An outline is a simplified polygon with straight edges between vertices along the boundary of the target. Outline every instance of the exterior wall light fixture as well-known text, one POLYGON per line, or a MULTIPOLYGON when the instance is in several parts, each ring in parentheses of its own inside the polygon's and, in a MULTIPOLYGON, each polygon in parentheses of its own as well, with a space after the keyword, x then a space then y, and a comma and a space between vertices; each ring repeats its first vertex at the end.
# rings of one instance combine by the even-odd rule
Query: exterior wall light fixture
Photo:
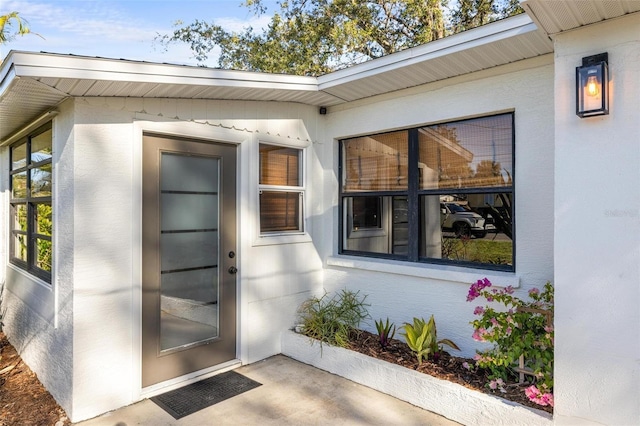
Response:
POLYGON ((600 54, 582 58, 582 66, 576 67, 576 114, 582 118, 609 114, 608 71, 608 53, 602 53, 600 54))

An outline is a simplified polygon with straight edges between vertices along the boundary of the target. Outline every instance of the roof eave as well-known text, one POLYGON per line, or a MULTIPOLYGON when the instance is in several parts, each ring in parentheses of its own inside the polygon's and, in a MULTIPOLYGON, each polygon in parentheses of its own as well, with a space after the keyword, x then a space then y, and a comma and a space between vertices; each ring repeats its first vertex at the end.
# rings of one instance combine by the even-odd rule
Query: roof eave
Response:
POLYGON ((313 77, 206 68, 111 59, 16 51, 12 51, 5 62, 16 69, 16 75, 24 77, 43 78, 93 79, 107 81, 152 82, 162 84, 177 84, 230 87, 306 90, 317 91, 317 80, 313 77))
POLYGON ((319 77, 318 82, 321 90, 373 75, 391 71, 395 69, 419 63, 425 63, 436 58, 468 50, 480 46, 507 39, 515 36, 539 30, 536 25, 526 13, 519 15, 449 36, 435 41, 344 69, 319 77))

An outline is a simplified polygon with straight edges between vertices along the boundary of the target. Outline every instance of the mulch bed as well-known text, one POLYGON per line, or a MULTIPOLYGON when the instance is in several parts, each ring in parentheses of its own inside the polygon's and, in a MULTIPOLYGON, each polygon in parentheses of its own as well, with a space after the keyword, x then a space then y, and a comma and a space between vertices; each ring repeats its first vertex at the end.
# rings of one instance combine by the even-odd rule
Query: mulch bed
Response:
POLYGON ((71 424, 64 411, 39 381, 36 375, 22 361, 16 351, 6 338, 4 334, 0 331, 0 426, 62 426, 71 424))
POLYGON ((521 385, 515 382, 506 386, 506 393, 491 389, 486 385, 490 381, 487 370, 479 369, 472 371, 462 366, 466 362, 471 366, 475 366, 475 360, 453 356, 443 350, 438 357, 425 360, 418 366, 417 359, 406 343, 393 338, 387 348, 382 348, 378 341, 378 336, 365 331, 361 331, 352 337, 349 348, 363 354, 408 368, 482 392, 516 402, 522 405, 553 413, 553 408, 549 406, 541 406, 532 402, 526 397, 524 390, 529 384, 521 385))
MULTIPOLYGON (((0 426, 67 426, 71 424, 64 411, 39 381, 37 377, 23 362, 3 333, 0 331, 0 426), (7 367, 14 367, 3 372, 7 367)), ((452 356, 446 352, 442 352, 438 358, 425 360, 419 367, 415 357, 404 341, 393 339, 386 348, 382 348, 378 342, 377 336, 366 331, 362 331, 352 338, 349 349, 359 352, 363 354, 408 368, 479 391, 513 401, 526 406, 553 413, 553 408, 532 403, 524 394, 524 388, 528 385, 508 384, 506 393, 491 390, 486 385, 489 381, 487 372, 481 369, 471 371, 463 367, 464 362, 474 366, 474 360, 452 356)))

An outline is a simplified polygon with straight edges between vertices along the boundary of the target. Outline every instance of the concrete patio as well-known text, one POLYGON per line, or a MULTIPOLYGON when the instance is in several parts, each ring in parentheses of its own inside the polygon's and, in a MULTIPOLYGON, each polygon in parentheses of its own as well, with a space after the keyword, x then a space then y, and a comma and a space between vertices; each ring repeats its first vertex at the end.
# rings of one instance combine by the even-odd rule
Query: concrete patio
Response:
POLYGON ((445 426, 459 424, 445 418, 343 378, 296 361, 282 355, 278 355, 259 362, 241 367, 235 371, 263 384, 257 388, 180 419, 176 420, 153 402, 146 400, 77 424, 81 426, 184 425, 320 425, 422 425, 445 426))

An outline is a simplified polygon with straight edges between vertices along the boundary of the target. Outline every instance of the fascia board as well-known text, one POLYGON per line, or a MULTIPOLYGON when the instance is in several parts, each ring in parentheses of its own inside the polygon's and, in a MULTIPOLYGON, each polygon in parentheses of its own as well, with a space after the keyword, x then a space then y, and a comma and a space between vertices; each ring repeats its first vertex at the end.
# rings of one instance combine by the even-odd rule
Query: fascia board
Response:
POLYGON ((2 70, 0 82, 0 98, 1 100, 10 89, 13 84, 18 78, 14 69, 13 66, 9 66, 6 70, 2 70))
POLYGON ((20 52, 13 59, 16 74, 19 76, 37 78, 56 78, 89 79, 110 81, 149 82, 156 83, 210 86, 256 88, 305 91, 318 91, 317 79, 313 77, 283 75, 181 66, 96 58, 61 56, 57 55, 20 52))
POLYGON ((548 28, 543 25, 533 9, 531 0, 520 0, 520 5, 526 13, 538 27, 542 29, 548 36, 551 35, 548 28))
POLYGON ((58 115, 58 111, 53 110, 47 112, 31 122, 24 127, 20 129, 4 139, 0 139, 0 148, 11 144, 52 119, 54 117, 58 115))
POLYGON ((320 90, 326 89, 363 78, 372 76, 404 67, 438 58, 528 33, 539 30, 531 18, 525 14, 517 16, 463 32, 413 48, 325 75, 318 78, 320 90))
POLYGON ((15 54, 15 51, 10 51, 6 58, 3 61, 0 68, 0 98, 5 94, 8 89, 12 84, 13 81, 17 78, 13 62, 13 58, 15 54))

